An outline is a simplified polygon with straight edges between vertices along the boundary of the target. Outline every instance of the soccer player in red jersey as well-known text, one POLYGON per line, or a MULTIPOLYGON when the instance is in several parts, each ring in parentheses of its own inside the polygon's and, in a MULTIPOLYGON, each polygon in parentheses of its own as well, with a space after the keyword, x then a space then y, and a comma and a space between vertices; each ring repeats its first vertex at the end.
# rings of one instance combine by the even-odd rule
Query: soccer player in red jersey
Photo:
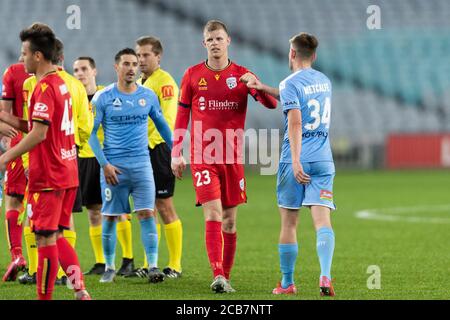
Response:
POLYGON ((36 75, 38 82, 30 98, 29 123, 2 112, 0 118, 3 122, 5 116, 16 120, 14 127, 19 127, 25 131, 27 125, 30 133, 15 146, 0 157, 0 170, 4 171, 8 162, 18 157, 24 153, 29 151, 29 197, 28 201, 31 205, 31 217, 38 247, 37 293, 40 300, 51 300, 59 262, 74 287, 76 299, 84 300, 91 299, 85 288, 76 252, 62 235, 62 230, 69 228, 71 213, 78 184, 78 174, 74 133, 74 123, 72 115, 71 96, 65 83, 56 72, 57 70, 52 63, 52 59, 55 54, 56 41, 54 33, 47 25, 36 23, 19 33, 22 44, 22 52, 26 71, 36 75))
POLYGON ((233 265, 236 248, 236 225, 237 205, 246 202, 246 187, 242 157, 242 146, 248 94, 269 109, 276 108, 277 103, 275 99, 263 92, 248 88, 245 83, 253 76, 246 68, 229 61, 228 50, 231 41, 225 24, 214 19, 205 24, 203 44, 207 51, 208 59, 204 62, 188 68, 183 76, 174 136, 174 146, 172 152, 172 169, 176 177, 180 179, 186 163, 181 153, 183 138, 191 116, 193 122, 191 132, 191 170, 198 204, 202 204, 206 223, 205 238, 207 252, 214 278, 211 288, 215 293, 234 292, 229 282, 231 269, 233 265))
MULTIPOLYGON (((6 217, 5 222, 7 230, 7 238, 11 255, 11 261, 6 272, 1 279, 4 281, 15 281, 19 271, 25 268, 26 262, 22 254, 22 225, 18 218, 23 209, 23 200, 27 183, 21 157, 19 157, 7 163, 7 168, 5 176, 5 201, 6 217)), ((22 118, 23 112, 23 104, 24 100, 22 92, 22 88, 24 81, 31 75, 25 71, 24 64, 20 62, 12 65, 7 68, 3 77, 3 87, 0 105, 0 109, 6 112, 10 112, 17 117, 22 118)), ((4 123, 0 123, 0 134, 11 139, 10 145, 12 147, 18 144, 22 137, 15 129, 4 123)))

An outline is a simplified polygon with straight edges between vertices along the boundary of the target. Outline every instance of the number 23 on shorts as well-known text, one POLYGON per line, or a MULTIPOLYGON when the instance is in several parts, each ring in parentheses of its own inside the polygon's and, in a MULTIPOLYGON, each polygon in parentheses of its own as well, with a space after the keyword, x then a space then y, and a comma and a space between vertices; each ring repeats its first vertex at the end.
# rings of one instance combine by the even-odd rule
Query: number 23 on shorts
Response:
POLYGON ((194 173, 194 176, 196 180, 196 187, 200 187, 205 185, 209 185, 211 182, 210 174, 208 170, 202 170, 204 171, 199 171, 194 173))

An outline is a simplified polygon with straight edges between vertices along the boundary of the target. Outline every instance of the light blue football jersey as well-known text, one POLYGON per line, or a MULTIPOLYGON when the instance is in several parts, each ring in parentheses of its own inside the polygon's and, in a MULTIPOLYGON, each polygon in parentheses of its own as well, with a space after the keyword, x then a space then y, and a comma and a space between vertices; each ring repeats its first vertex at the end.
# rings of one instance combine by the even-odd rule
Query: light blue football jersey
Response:
POLYGON ((96 93, 93 98, 92 103, 95 114, 94 127, 98 127, 100 123, 103 128, 105 137, 103 147, 104 156, 109 160, 121 158, 131 159, 136 162, 143 161, 148 161, 149 157, 148 142, 148 116, 156 123, 160 123, 165 122, 160 106, 159 101, 155 93, 149 89, 139 85, 136 91, 130 95, 119 91, 117 87, 117 83, 114 83, 96 93))
POLYGON ((322 73, 311 68, 307 68, 298 71, 289 76, 281 82, 279 86, 281 103, 285 119, 285 131, 281 153, 280 162, 287 163, 292 163, 291 150, 288 137, 288 111, 292 109, 300 109, 302 116, 302 147, 300 157, 300 162, 333 161, 329 138, 329 131, 331 116, 331 103, 332 89, 330 80, 322 73))

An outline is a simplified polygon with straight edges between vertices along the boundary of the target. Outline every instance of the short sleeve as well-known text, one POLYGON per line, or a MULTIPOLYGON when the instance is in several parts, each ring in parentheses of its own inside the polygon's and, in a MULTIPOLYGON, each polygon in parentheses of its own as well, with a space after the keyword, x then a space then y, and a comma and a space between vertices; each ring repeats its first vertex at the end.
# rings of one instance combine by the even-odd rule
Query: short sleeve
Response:
POLYGON ((94 124, 101 123, 101 122, 103 118, 104 110, 104 106, 102 102, 103 101, 102 96, 102 91, 97 91, 93 97, 91 101, 92 110, 94 117, 94 124))
POLYGON ((285 113, 289 110, 294 109, 301 109, 301 94, 292 82, 288 81, 282 81, 279 86, 280 98, 282 108, 284 113, 285 113))
POLYGON ((180 92, 179 105, 183 106, 184 107, 189 108, 191 107, 192 99, 191 78, 190 80, 190 69, 187 69, 182 79, 181 83, 180 92))
POLYGON ((11 68, 7 68, 4 73, 2 81, 2 99, 7 100, 14 100, 15 98, 14 87, 14 83, 11 68))
POLYGON ((34 99, 34 104, 32 107, 32 112, 31 117, 32 121, 36 121, 41 122, 47 124, 51 124, 54 111, 55 99, 56 99, 54 91, 52 86, 45 82, 42 82, 37 85, 36 92, 34 99))

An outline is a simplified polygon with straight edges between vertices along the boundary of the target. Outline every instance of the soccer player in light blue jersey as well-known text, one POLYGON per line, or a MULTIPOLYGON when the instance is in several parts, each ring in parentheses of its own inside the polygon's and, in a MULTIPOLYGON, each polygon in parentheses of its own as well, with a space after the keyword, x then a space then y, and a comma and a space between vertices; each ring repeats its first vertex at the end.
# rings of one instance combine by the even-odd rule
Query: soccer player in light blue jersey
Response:
POLYGON ((119 81, 96 93, 92 100, 95 117, 94 128, 90 137, 89 142, 102 168, 101 183, 103 205, 102 212, 104 216, 102 230, 103 249, 106 262, 106 268, 100 282, 113 282, 115 275, 115 268, 116 224, 119 216, 130 211, 129 196, 133 198, 135 208, 141 227, 141 236, 149 266, 149 281, 154 283, 163 281, 165 276, 157 267, 158 251, 158 239, 154 213, 155 199, 155 189, 152 167, 150 161, 148 147, 148 117, 152 119, 157 129, 170 148, 172 147, 172 136, 171 131, 162 114, 158 99, 155 93, 151 90, 135 83, 138 66, 138 59, 134 49, 125 48, 117 53, 115 59, 115 67, 119 81), (101 123, 104 131, 104 143, 102 149, 96 133, 101 123))
POLYGON ((307 207, 311 209, 313 221, 317 236, 317 252, 320 264, 321 272, 319 283, 321 295, 334 296, 334 291, 331 281, 331 268, 335 239, 330 217, 331 210, 335 210, 333 199, 333 181, 335 174, 335 169, 329 139, 329 132, 331 109, 331 82, 325 75, 311 67, 316 58, 317 38, 304 32, 290 39, 289 65, 293 73, 280 83, 279 89, 269 87, 250 75, 247 79, 247 86, 264 91, 280 99, 285 117, 285 133, 283 142, 277 181, 277 197, 281 220, 281 229, 279 243, 279 252, 282 280, 273 291, 274 294, 292 294, 297 292, 293 278, 298 249, 296 234, 300 207, 307 207))

